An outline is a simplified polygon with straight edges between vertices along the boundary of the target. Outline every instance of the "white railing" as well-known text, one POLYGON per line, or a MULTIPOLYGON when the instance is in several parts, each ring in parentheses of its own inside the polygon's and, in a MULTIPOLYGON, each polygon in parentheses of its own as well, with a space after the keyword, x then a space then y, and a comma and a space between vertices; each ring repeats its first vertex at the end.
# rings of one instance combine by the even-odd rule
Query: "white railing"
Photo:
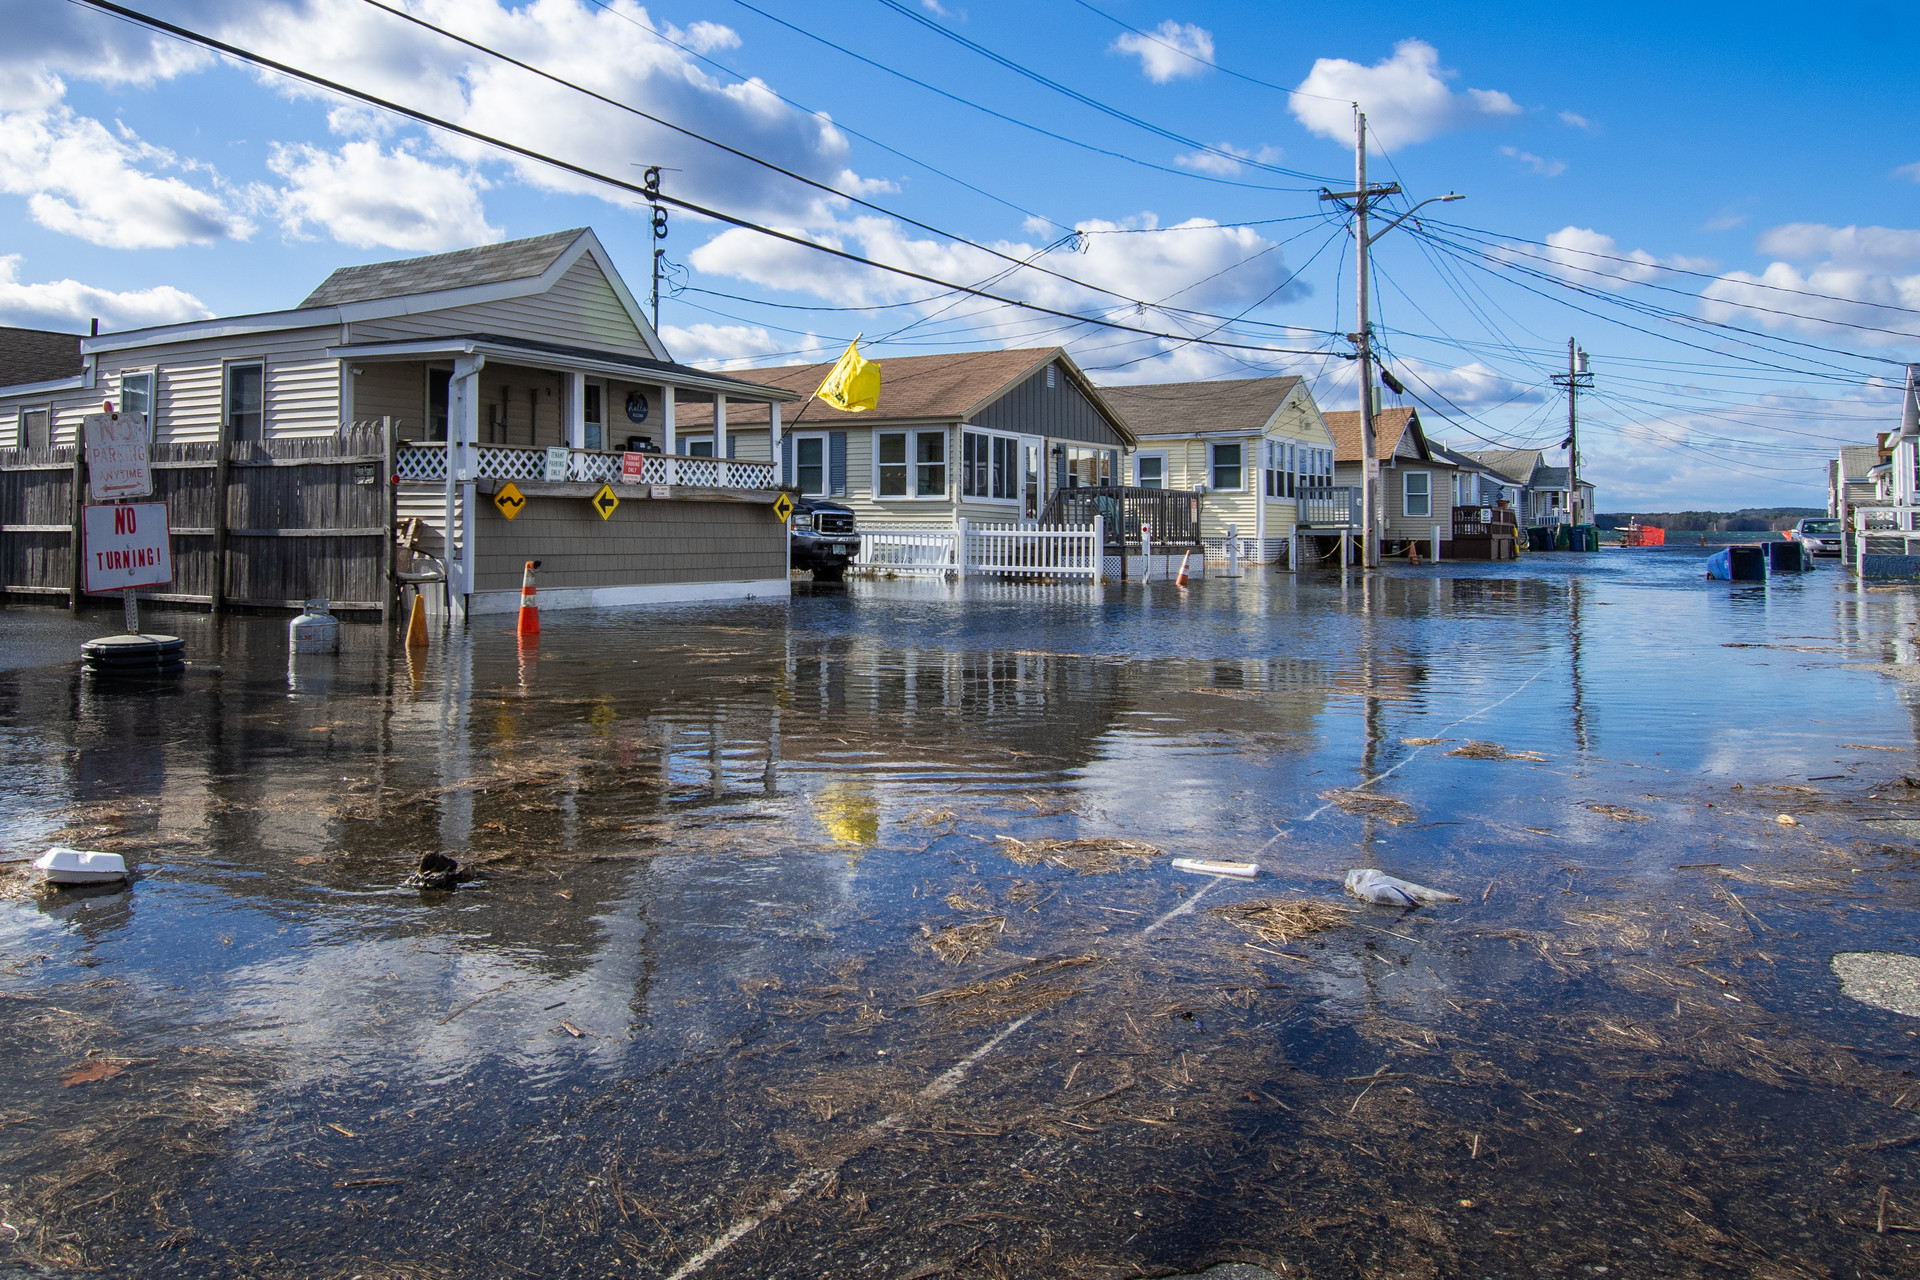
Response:
POLYGON ((1318 486, 1304 488, 1298 491, 1297 508, 1299 524, 1316 528, 1357 528, 1360 524, 1358 488, 1350 486, 1318 486))
POLYGON ((856 569, 888 573, 983 575, 1015 577, 1081 578, 1097 581, 1102 575, 1104 524, 1098 519, 1090 526, 979 525, 962 519, 953 525, 860 527, 860 550, 852 563, 856 569))
MULTIPOLYGON (((776 486, 773 463, 654 454, 631 455, 642 460, 638 477, 626 476, 623 462, 628 455, 608 451, 570 450, 567 479, 575 482, 608 483, 628 482, 734 489, 771 489, 776 486)), ((474 446, 475 479, 543 481, 547 475, 545 449, 482 444, 474 446)), ((446 447, 444 443, 410 443, 396 453, 396 473, 402 481, 443 482, 446 477, 446 447)))
POLYGON ((877 529, 859 528, 860 549, 853 561, 855 568, 893 573, 945 574, 953 569, 957 530, 947 525, 877 529))
POLYGON ((1097 516, 1092 526, 1052 526, 976 525, 961 521, 965 552, 962 572, 1011 576, 1036 576, 1098 579, 1103 555, 1101 520, 1097 516))
POLYGON ((1904 506, 1855 506, 1853 515, 1857 553, 1854 566, 1860 567, 1862 557, 1869 554, 1920 555, 1920 508, 1904 506))

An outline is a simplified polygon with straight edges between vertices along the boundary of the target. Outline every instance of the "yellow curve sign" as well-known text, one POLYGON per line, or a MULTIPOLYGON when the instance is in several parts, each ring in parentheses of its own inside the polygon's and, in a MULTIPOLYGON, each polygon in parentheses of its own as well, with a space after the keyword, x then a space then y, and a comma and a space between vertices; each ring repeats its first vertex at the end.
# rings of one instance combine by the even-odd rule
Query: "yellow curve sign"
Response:
POLYGON ((608 485, 603 485, 590 500, 590 504, 603 520, 607 520, 621 504, 621 500, 608 485))
POLYGON ((493 497, 494 504, 505 519, 511 521, 524 509, 527 500, 513 483, 507 482, 493 497))

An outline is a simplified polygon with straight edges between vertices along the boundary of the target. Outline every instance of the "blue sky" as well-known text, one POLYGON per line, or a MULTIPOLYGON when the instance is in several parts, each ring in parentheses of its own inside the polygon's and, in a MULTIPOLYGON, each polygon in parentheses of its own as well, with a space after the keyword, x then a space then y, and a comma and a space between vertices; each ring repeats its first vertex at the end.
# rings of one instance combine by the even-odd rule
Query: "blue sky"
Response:
MULTIPOLYGON (((680 359, 737 366, 825 356, 862 331, 878 356, 1064 342, 1099 381, 1154 381, 1300 372, 1328 408, 1352 408, 1353 249, 1316 189, 1352 183, 1350 105, 1362 99, 1375 128, 1374 180, 1401 181, 1413 200, 1456 190, 1467 197, 1383 239, 1375 254, 1378 337, 1433 436, 1461 448, 1560 444, 1566 413, 1549 382, 1572 335, 1591 353, 1598 386, 1583 415, 1582 458, 1607 510, 1820 503, 1831 449, 1894 424, 1904 361, 1919 358, 1920 151, 1910 61, 1920 21, 1897 6, 1313 6, 1113 0, 964 4, 938 0, 700 0, 647 6, 591 0, 404 0, 425 20, 881 207, 865 209, 510 68, 358 0, 146 0, 135 8, 628 181, 648 162, 668 165, 667 190, 741 218, 1003 296, 1166 334, 1123 334, 969 298, 684 214, 673 215, 664 334, 680 359)), ((97 314, 109 328, 292 306, 333 267, 592 224, 641 294, 651 242, 636 198, 230 63, 63 0, 0 0, 10 47, 0 51, 0 323, 77 329, 97 314)))

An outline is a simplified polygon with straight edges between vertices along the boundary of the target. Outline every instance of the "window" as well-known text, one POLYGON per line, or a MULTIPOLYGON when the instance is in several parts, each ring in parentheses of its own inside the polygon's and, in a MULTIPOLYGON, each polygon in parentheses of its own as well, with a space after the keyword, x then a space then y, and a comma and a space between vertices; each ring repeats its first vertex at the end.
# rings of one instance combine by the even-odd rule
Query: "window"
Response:
POLYGON ((589 383, 584 386, 583 407, 583 447, 590 450, 599 450, 604 446, 604 423, 602 405, 603 389, 600 385, 589 383))
POLYGON ((46 409, 31 410, 23 409, 18 414, 17 446, 21 448, 42 448, 50 445, 50 411, 46 409))
POLYGON ((915 497, 945 497, 947 492, 945 444, 946 436, 945 431, 925 431, 916 433, 916 480, 915 497))
POLYGON ((1409 471, 1404 476, 1404 503, 1405 515, 1409 517, 1431 517, 1432 511, 1431 472, 1409 471))
POLYGON ((451 371, 430 369, 427 374, 427 441, 447 441, 448 435, 451 371))
POLYGON ((689 441, 687 447, 689 457, 712 458, 714 454, 713 440, 709 437, 701 440, 689 441))
POLYGON ((1236 443, 1214 443, 1211 447, 1211 487, 1216 490, 1227 491, 1238 491, 1243 489, 1243 444, 1236 443))
POLYGON ((147 435, 150 442, 153 438, 154 426, 152 419, 152 387, 154 375, 150 372, 122 374, 121 382, 120 412, 124 414, 139 414, 147 416, 147 435))
POLYGON ((1136 480, 1139 487, 1158 490, 1166 488, 1166 459, 1165 454, 1141 454, 1136 457, 1136 480))
POLYGON ((263 364, 228 364, 226 387, 226 419, 231 439, 257 441, 263 439, 264 419, 262 394, 263 364))
POLYGON ((1015 438, 967 431, 962 433, 962 493, 964 497, 1003 500, 1017 500, 1019 496, 1019 468, 1018 442, 1015 438))
POLYGON ((824 436, 807 435, 794 438, 795 481, 804 496, 824 496, 826 492, 827 469, 826 464, 826 441, 824 436))
POLYGON ((879 433, 876 437, 877 474, 876 481, 876 497, 908 497, 908 433, 895 433, 879 433))

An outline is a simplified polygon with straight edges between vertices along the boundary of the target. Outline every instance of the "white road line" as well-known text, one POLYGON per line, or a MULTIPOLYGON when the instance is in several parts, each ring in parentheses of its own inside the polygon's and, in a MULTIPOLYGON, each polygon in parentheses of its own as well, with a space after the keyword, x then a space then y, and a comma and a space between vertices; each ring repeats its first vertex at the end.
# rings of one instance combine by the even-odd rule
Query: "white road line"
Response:
MULTIPOLYGON (((1442 733, 1466 723, 1497 708, 1516 696, 1548 671, 1552 664, 1546 664, 1502 698, 1441 727, 1442 733)), ((1421 746, 1416 748, 1397 764, 1354 785, 1350 790, 1359 790, 1369 787, 1391 776, 1414 761, 1428 746, 1421 746)), ((1330 800, 1318 807, 1300 821, 1311 822, 1334 805, 1330 800)))

